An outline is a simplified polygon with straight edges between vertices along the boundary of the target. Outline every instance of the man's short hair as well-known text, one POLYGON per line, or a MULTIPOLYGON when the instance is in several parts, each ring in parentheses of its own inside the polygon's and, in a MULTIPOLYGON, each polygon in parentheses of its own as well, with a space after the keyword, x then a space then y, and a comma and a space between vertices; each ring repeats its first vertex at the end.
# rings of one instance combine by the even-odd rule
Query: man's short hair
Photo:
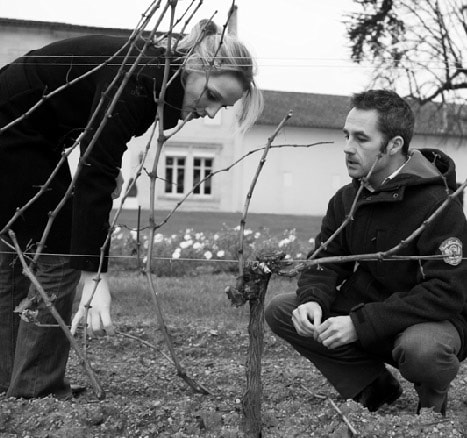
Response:
POLYGON ((402 152, 406 154, 413 135, 414 127, 414 114, 408 103, 395 92, 386 90, 369 90, 363 92, 354 94, 351 99, 351 107, 363 110, 377 110, 378 114, 378 128, 383 135, 386 143, 395 136, 401 136, 404 141, 402 152))

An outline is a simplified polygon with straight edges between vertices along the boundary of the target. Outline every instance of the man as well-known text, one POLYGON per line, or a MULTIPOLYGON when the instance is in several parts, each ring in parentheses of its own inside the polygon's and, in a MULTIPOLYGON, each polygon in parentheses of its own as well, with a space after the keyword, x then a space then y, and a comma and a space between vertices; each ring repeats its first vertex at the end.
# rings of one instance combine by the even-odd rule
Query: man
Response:
MULTIPOLYGON (((271 301, 266 310, 266 319, 272 330, 313 363, 343 397, 353 399, 375 412, 381 405, 393 403, 403 393, 399 383, 385 367, 385 363, 397 367, 404 378, 413 383, 419 397, 418 413, 422 407, 431 407, 445 415, 448 389, 466 355, 467 311, 466 305, 467 261, 462 259, 462 249, 467 243, 467 223, 460 204, 456 198, 434 220, 430 221, 416 238, 402 246, 396 256, 432 256, 419 260, 367 261, 325 264, 311 267, 301 273, 296 293, 280 295, 271 301)), ((408 151, 413 132, 414 117, 409 105, 393 91, 372 90, 355 95, 344 126, 346 163, 352 182, 339 190, 330 201, 317 240, 317 248, 329 239, 348 216, 362 180, 364 185, 351 220, 340 234, 321 248, 318 257, 358 255, 386 251, 396 246, 421 225, 443 202, 456 186, 454 162, 440 151, 429 149, 408 151)))

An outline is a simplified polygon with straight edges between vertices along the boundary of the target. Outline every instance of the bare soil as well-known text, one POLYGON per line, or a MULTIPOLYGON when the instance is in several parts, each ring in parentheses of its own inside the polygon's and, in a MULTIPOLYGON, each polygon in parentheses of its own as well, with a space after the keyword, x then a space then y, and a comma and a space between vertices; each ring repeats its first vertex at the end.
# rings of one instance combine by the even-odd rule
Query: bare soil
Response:
MULTIPOLYGON (((106 392, 106 399, 98 401, 73 352, 70 359, 68 376, 73 382, 87 385, 87 391, 71 401, 61 401, 51 398, 28 400, 7 399, 4 394, 0 395, 0 437, 76 438, 83 437, 241 437, 241 400, 245 382, 245 361, 248 338, 246 331, 230 330, 222 326, 208 327, 203 322, 187 321, 181 318, 172 318, 168 323, 178 354, 188 373, 211 391, 211 395, 196 394, 177 376, 173 365, 168 358, 161 334, 153 321, 120 321, 118 335, 105 339, 95 339, 90 342, 88 355, 106 392), (156 346, 157 350, 124 335, 131 334, 156 346)), ((311 365, 266 330, 263 369, 264 396, 263 401, 263 437, 351 437, 350 429, 328 399, 333 401, 361 437, 467 437, 467 416, 466 395, 467 371, 464 364, 450 392, 447 418, 443 418, 429 410, 423 410, 421 415, 415 415, 416 395, 410 384, 402 379, 404 394, 391 406, 385 406, 373 415, 355 402, 340 399, 333 389, 311 365)))

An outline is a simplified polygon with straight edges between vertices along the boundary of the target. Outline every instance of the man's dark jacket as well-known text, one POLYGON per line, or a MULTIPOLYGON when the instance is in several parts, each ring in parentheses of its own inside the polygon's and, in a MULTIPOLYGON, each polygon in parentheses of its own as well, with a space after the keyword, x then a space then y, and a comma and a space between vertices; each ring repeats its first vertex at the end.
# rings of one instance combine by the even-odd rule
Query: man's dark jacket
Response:
MULTIPOLYGON (((439 150, 422 149, 413 151, 410 159, 398 175, 384 184, 375 193, 364 189, 358 201, 354 218, 337 238, 319 253, 318 257, 370 254, 388 250, 396 246, 423 224, 424 227, 414 240, 407 243, 395 254, 401 256, 437 256, 420 260, 400 261, 362 261, 358 263, 326 264, 304 271, 299 279, 297 293, 301 304, 310 301, 316 301, 321 305, 324 317, 349 314, 355 326, 361 346, 370 351, 382 351, 393 343, 396 336, 410 326, 423 322, 448 320, 452 322, 460 334, 463 346, 458 358, 464 359, 466 355, 467 327, 467 260, 461 260, 462 248, 467 247, 467 226, 460 202, 455 198, 432 222, 424 223, 447 198, 456 186, 454 162, 439 150)), ((357 180, 339 190, 330 201, 316 244, 324 243, 343 222, 349 213, 359 186, 357 180)))
MULTIPOLYGON (((80 176, 75 186, 72 200, 66 204, 56 219, 46 243, 45 252, 82 255, 72 258, 72 266, 78 269, 96 271, 99 265, 99 254, 108 230, 108 219, 112 204, 111 195, 115 188, 123 154, 131 137, 143 134, 155 120, 157 106, 153 94, 158 95, 162 84, 164 63, 163 49, 152 46, 145 53, 139 66, 131 77, 81 171, 80 176)), ((128 50, 126 46, 116 58, 98 70, 47 100, 23 120, 0 135, 0 194, 2 201, 0 212, 0 228, 4 227, 17 208, 23 206, 47 180, 59 161, 65 148, 70 146, 86 126, 94 110, 114 78, 128 50)), ((45 95, 101 64, 113 55, 127 43, 127 38, 96 35, 74 38, 51 44, 41 49, 32 51, 0 70, 0 128, 24 114, 45 95)), ((12 228, 23 240, 24 245, 29 238, 33 243, 40 240, 48 215, 62 198, 71 180, 67 163, 59 169, 48 190, 13 224, 12 228)), ((178 76, 166 93, 164 114, 164 129, 173 127, 178 123, 184 92, 178 76)), ((80 142, 81 155, 85 151, 122 79, 121 78, 106 99, 96 122, 80 142)), ((144 44, 138 40, 137 47, 130 54, 124 70, 127 71, 144 44)))

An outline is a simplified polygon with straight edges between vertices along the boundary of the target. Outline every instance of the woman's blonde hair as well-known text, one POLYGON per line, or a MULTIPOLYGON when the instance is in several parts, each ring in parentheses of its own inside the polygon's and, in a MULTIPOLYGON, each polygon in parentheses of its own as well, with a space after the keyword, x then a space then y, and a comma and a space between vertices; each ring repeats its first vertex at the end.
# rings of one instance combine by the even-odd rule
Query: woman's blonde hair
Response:
POLYGON ((191 71, 207 71, 213 75, 225 73, 229 73, 238 78, 243 85, 244 93, 242 100, 242 107, 239 117, 240 130, 244 132, 253 125, 263 110, 263 100, 262 93, 258 88, 254 78, 256 71, 256 64, 248 49, 236 37, 226 33, 222 35, 217 25, 212 20, 202 20, 192 28, 192 31, 179 42, 177 50, 186 54, 185 60, 184 75, 191 71))

